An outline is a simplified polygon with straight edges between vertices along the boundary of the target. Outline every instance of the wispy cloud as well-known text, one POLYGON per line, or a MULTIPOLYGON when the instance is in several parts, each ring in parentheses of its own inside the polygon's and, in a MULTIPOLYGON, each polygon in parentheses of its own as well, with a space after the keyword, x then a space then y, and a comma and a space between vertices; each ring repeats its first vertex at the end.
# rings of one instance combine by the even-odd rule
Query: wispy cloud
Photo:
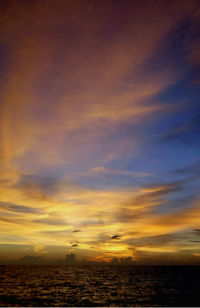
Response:
POLYGON ((45 0, 41 1, 9 1, 1 12, 0 48, 4 49, 3 56, 4 67, 0 71, 1 93, 0 138, 0 173, 1 239, 3 243, 14 241, 34 247, 34 252, 49 251, 47 247, 59 246, 61 253, 74 248, 81 253, 101 258, 110 258, 117 255, 126 257, 133 253, 137 257, 173 253, 188 245, 195 245, 195 239, 188 237, 186 241, 176 234, 190 228, 198 230, 199 200, 197 189, 193 190, 193 198, 187 198, 190 185, 196 185, 189 179, 182 178, 186 174, 199 177, 199 168, 189 163, 196 160, 196 148, 199 144, 199 113, 196 109, 198 97, 190 87, 189 99, 178 99, 187 87, 178 88, 181 82, 194 85, 194 66, 199 65, 199 26, 199 3, 195 0, 188 5, 188 1, 161 1, 155 5, 154 1, 98 2, 87 0, 83 2, 45 0), (176 198, 185 200, 184 206, 174 207, 176 198), (180 180, 173 180, 178 176, 180 180))
POLYGON ((45 218, 41 219, 37 219, 33 220, 33 222, 38 223, 50 225, 57 225, 55 226, 60 225, 65 226, 67 224, 65 220, 61 219, 51 218, 45 218))
POLYGON ((6 203, 0 202, 0 205, 2 209, 7 210, 13 212, 18 212, 30 214, 32 213, 39 214, 44 214, 44 211, 42 209, 30 207, 21 205, 6 203))
POLYGON ((199 125, 200 120, 200 116, 199 114, 197 115, 191 119, 181 123, 168 131, 169 132, 165 132, 161 138, 162 141, 165 142, 177 142, 195 143, 199 143, 200 128, 199 125))

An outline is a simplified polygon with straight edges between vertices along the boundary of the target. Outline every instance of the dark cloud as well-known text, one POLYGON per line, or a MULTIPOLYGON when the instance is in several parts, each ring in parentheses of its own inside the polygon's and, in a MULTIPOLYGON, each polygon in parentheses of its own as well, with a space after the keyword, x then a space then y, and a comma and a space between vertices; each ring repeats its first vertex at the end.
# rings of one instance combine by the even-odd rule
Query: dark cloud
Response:
POLYGON ((72 233, 83 232, 81 230, 77 229, 78 230, 73 230, 72 233))
POLYGON ((45 262, 45 261, 42 257, 38 256, 33 256, 27 255, 23 257, 18 260, 19 265, 20 264, 25 264, 23 265, 28 264, 26 265, 31 264, 44 264, 45 262))
POLYGON ((165 204, 165 197, 166 197, 170 194, 178 192, 182 189, 181 184, 184 182, 180 181, 170 183, 166 184, 153 183, 149 185, 142 188, 140 193, 135 197, 125 202, 117 212, 115 215, 116 219, 120 219, 120 221, 124 221, 125 222, 131 220, 136 220, 142 218, 145 213, 150 212, 154 209, 158 209, 163 204, 165 204))
POLYGON ((116 220, 120 220, 122 222, 128 222, 129 220, 133 221, 138 219, 143 215, 143 211, 139 210, 131 209, 125 207, 121 207, 117 212, 115 215, 116 220))
POLYGON ((200 114, 198 114, 191 119, 183 122, 171 129, 164 133, 162 137, 161 136, 160 141, 165 142, 181 142, 189 144, 196 143, 200 144, 200 137, 199 139, 200 133, 200 114))
POLYGON ((24 213, 31 214, 29 213, 36 214, 44 214, 44 211, 40 209, 31 207, 23 206, 24 205, 19 205, 8 203, 0 202, 0 204, 1 208, 9 211, 16 212, 24 213))
POLYGON ((158 183, 152 184, 145 187, 143 188, 148 190, 146 192, 142 192, 139 196, 135 197, 131 202, 132 205, 134 206, 134 205, 138 206, 139 205, 147 202, 153 200, 157 200, 170 194, 181 190, 181 185, 180 187, 181 182, 177 182, 179 181, 175 182, 164 184, 163 185, 158 183))
POLYGON ((57 184, 58 180, 52 177, 47 177, 36 175, 21 175, 21 176, 18 182, 15 186, 17 187, 15 188, 23 188, 28 189, 38 187, 42 192, 47 194, 51 194, 56 191, 57 184))
POLYGON ((95 226, 104 225, 105 224, 104 221, 100 220, 89 220, 84 222, 80 225, 85 226, 95 226))
POLYGON ((80 245, 76 244, 73 244, 72 247, 78 247, 80 245))
POLYGON ((16 219, 7 218, 0 216, 0 221, 13 224, 23 224, 24 222, 24 220, 22 219, 18 219, 14 218, 16 219))
POLYGON ((90 241, 91 246, 92 245, 95 245, 95 247, 97 243, 105 243, 110 241, 110 237, 107 232, 103 232, 99 234, 98 235, 98 239, 94 241, 90 241))
POLYGON ((117 234, 115 236, 114 234, 111 238, 111 239, 118 240, 121 238, 121 235, 117 234))
POLYGON ((182 238, 180 235, 174 234, 168 233, 170 234, 165 234, 153 236, 136 238, 131 238, 126 240, 126 243, 131 244, 133 244, 139 246, 147 245, 148 247, 149 245, 156 246, 161 246, 173 241, 175 241, 182 238))
POLYGON ((42 234, 46 234, 48 235, 57 237, 58 236, 64 236, 62 237, 69 235, 69 230, 67 229, 63 229, 65 230, 47 230, 39 232, 42 234))
POLYGON ((33 220, 33 222, 38 223, 50 225, 62 225, 62 226, 67 224, 65 220, 58 218, 43 218, 41 219, 37 219, 33 220))
POLYGON ((187 166, 180 168, 174 170, 173 173, 182 174, 180 175, 185 174, 191 174, 195 173, 194 174, 198 173, 199 175, 200 171, 200 161, 197 162, 197 163, 189 165, 190 166, 187 166))
POLYGON ((10 243, 22 241, 27 241, 28 239, 27 237, 15 235, 4 234, 0 234, 0 237, 1 241, 5 241, 10 244, 10 243))

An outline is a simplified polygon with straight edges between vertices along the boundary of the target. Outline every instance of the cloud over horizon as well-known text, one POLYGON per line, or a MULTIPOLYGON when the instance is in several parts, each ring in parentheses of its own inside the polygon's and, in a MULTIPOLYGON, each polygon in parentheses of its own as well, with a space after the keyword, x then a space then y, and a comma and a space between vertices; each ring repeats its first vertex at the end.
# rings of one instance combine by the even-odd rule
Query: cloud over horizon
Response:
POLYGON ((1 108, 0 119, 0 222, 0 244, 62 247, 60 254, 66 249, 73 252, 73 247, 78 252, 90 258, 110 259, 116 256, 133 256, 138 260, 151 260, 151 253, 164 260, 163 253, 177 254, 178 263, 187 249, 191 258, 200 252, 195 235, 189 230, 198 229, 199 201, 199 142, 199 75, 195 67, 199 66, 199 4, 198 0, 164 1, 155 0, 129 1, 77 1, 51 0, 37 1, 10 0, 1 7, 0 54, 1 108), (189 234, 186 241, 180 234, 189 234))

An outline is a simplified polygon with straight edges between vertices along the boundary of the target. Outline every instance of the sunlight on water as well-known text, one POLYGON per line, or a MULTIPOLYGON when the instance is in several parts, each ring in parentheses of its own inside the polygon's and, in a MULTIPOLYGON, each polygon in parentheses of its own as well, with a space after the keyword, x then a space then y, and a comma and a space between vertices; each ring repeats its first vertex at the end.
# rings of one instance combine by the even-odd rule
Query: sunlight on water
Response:
POLYGON ((136 267, 132 266, 93 266, 16 266, 0 266, 0 305, 3 306, 199 306, 200 302, 199 290, 200 282, 200 267, 180 267, 140 266, 136 267))

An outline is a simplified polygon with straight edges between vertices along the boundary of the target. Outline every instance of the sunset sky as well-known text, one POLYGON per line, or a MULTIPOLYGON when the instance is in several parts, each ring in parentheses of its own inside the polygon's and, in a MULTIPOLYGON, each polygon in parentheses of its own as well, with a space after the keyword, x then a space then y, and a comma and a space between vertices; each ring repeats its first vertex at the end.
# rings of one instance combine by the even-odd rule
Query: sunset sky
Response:
POLYGON ((162 263, 191 264, 200 263, 200 67, 200 0, 139 0, 8 0, 1 3, 0 12, 0 202, 0 259, 10 260, 27 255, 39 255, 45 258, 62 258, 69 253, 75 253, 79 259, 104 260, 131 256, 137 264, 162 263))

